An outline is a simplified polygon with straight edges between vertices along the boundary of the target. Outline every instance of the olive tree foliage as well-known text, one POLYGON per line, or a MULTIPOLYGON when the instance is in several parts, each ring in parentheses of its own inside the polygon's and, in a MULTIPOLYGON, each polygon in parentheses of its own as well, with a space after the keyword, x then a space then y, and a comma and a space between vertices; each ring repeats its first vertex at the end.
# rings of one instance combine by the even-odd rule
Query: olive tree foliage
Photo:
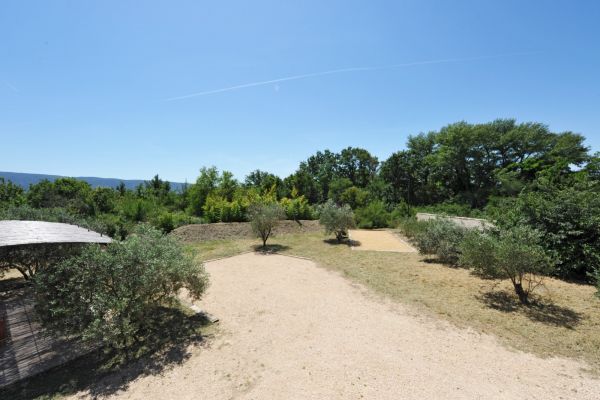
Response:
POLYGON ((54 332, 86 342, 104 345, 111 349, 126 349, 132 345, 144 342, 144 334, 149 330, 153 315, 164 307, 178 305, 177 292, 185 287, 193 299, 199 299, 208 286, 208 277, 203 266, 195 260, 195 255, 185 248, 172 237, 163 235, 160 231, 145 225, 139 225, 131 236, 120 242, 116 241, 103 248, 98 245, 87 245, 78 256, 64 260, 51 268, 40 271, 34 278, 35 308, 44 326, 54 332))
POLYGON ((355 219, 354 214, 349 205, 340 206, 336 204, 331 200, 328 200, 320 209, 320 216, 319 223, 324 227, 326 234, 334 234, 339 242, 348 236, 348 229, 355 228, 355 219))
POLYGON ((484 232, 472 231, 467 234, 460 247, 460 264, 471 267, 484 277, 495 279, 509 279, 513 285, 515 291, 521 303, 529 304, 529 295, 538 287, 543 284, 543 277, 551 273, 554 266, 553 260, 547 255, 540 243, 541 236, 539 232, 524 225, 519 225, 496 232, 484 232))
POLYGON ((263 248, 266 247, 266 242, 272 234, 275 227, 279 221, 285 218, 285 213, 282 207, 276 203, 268 202, 270 203, 255 203, 251 205, 248 210, 248 215, 253 232, 259 237, 261 238, 263 244, 263 248))
POLYGON ((71 256, 75 255, 80 249, 82 245, 74 244, 52 244, 41 243, 34 244, 0 247, 0 276, 10 269, 17 269, 27 281, 33 278, 37 272, 48 268, 71 256))

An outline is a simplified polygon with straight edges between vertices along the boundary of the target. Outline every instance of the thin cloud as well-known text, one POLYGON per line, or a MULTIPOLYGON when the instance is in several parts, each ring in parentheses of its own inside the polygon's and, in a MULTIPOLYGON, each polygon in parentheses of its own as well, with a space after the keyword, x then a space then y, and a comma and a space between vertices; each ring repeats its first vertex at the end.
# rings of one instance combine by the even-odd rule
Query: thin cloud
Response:
POLYGON ((5 85, 6 86, 16 93, 20 92, 19 91, 15 86, 6 81, 3 81, 3 82, 5 85))
POLYGON ((461 58, 455 58, 421 61, 380 66, 351 67, 310 73, 279 78, 275 79, 248 83, 232 86, 216 89, 199 92, 168 98, 164 101, 175 101, 215 94, 243 89, 247 88, 274 84, 284 82, 336 74, 356 72, 375 71, 425 65, 452 63, 470 61, 474 61, 497 58, 521 56, 529 55, 539 53, 537 52, 523 52, 519 53, 497 54, 496 55, 480 56, 461 58))

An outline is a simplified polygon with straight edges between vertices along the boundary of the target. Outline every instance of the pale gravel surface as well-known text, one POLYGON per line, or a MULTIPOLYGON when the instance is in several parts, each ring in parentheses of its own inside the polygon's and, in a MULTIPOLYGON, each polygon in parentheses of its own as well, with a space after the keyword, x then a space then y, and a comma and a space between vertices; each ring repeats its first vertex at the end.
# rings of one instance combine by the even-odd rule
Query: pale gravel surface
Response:
POLYGON ((220 318, 220 332, 209 347, 193 347, 191 359, 159 376, 141 377, 113 397, 127 399, 414 399, 599 399, 600 382, 581 372, 585 365, 566 359, 542 359, 533 355, 511 351, 502 346, 492 337, 452 326, 446 322, 421 315, 407 307, 384 300, 334 273, 318 267, 311 261, 283 256, 250 253, 212 262, 206 266, 211 275, 211 286, 207 295, 200 303, 201 307, 220 318))
POLYGON ((385 251, 398 252, 417 252, 417 250, 394 234, 392 232, 384 230, 349 230, 349 237, 353 243, 357 243, 351 249, 356 250, 385 251))

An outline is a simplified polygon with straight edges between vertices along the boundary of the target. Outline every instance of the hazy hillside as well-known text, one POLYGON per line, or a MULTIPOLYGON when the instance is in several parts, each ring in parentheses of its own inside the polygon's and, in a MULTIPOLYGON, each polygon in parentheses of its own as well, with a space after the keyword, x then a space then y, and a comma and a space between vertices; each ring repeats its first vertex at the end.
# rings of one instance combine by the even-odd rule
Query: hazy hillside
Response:
MULTIPOLYGON (((34 184, 45 179, 52 181, 62 177, 58 175, 34 174, 28 173, 6 172, 0 171, 0 177, 19 185, 26 189, 28 188, 30 184, 34 184)), ((133 189, 141 183, 146 182, 143 180, 125 180, 114 178, 84 177, 76 177, 74 178, 88 182, 93 187, 116 187, 122 181, 128 189, 133 189)), ((183 183, 171 182, 172 189, 177 190, 181 189, 183 183)))

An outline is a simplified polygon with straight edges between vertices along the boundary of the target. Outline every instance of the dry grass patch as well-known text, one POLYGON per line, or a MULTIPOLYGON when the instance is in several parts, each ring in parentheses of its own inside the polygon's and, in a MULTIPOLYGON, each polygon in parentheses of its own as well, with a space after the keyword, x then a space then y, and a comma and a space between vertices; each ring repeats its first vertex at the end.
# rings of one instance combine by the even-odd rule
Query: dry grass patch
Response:
MULTIPOLYGON (((546 288, 532 298, 532 305, 528 307, 520 305, 509 283, 482 279, 463 269, 453 268, 427 261, 425 257, 415 253, 361 252, 352 251, 346 244, 336 245, 321 234, 282 235, 274 238, 272 248, 283 254, 295 255, 309 258, 326 268, 340 272, 345 276, 372 289, 376 292, 442 317, 461 327, 469 327, 481 332, 493 334, 506 344, 516 349, 545 356, 563 356, 586 360, 596 370, 600 370, 600 300, 595 295, 595 288, 551 279, 546 279, 546 288)), ((242 239, 199 243, 194 245, 200 252, 204 260, 230 256, 255 249, 257 240, 242 239)))

